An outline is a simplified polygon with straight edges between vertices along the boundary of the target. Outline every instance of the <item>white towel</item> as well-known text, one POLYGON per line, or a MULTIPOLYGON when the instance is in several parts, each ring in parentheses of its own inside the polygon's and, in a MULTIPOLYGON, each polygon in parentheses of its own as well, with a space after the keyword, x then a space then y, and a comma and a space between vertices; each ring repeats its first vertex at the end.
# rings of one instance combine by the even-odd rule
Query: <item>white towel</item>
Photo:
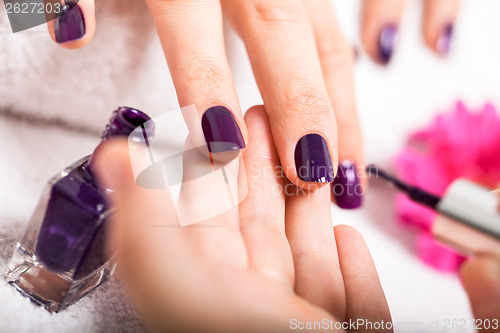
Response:
POLYGON ((7 16, 4 10, 0 10, 0 112, 11 112, 40 118, 56 120, 75 126, 99 130, 109 117, 110 112, 119 104, 133 106, 151 114, 158 114, 175 108, 177 104, 170 77, 152 21, 151 15, 142 0, 107 0, 96 2, 96 15, 97 27, 94 39, 84 48, 77 50, 67 50, 59 47, 50 39, 45 25, 14 34, 11 33, 7 16))
MULTIPOLYGON (((48 35, 45 25, 15 34, 11 33, 7 16, 4 10, 0 9, 0 134, 0 271, 2 275, 16 243, 21 238, 40 195, 49 178, 77 159, 90 153, 99 141, 99 135, 114 109, 120 105, 134 106, 153 115, 175 108, 177 104, 165 60, 149 13, 143 0, 105 0, 96 3, 97 31, 92 43, 79 50, 65 50, 55 45, 48 35)), ((2 302, 0 313, 0 331, 5 332, 140 332, 146 330, 118 281, 114 280, 104 284, 96 291, 61 313, 51 314, 32 303, 0 278, 0 298, 2 302)))

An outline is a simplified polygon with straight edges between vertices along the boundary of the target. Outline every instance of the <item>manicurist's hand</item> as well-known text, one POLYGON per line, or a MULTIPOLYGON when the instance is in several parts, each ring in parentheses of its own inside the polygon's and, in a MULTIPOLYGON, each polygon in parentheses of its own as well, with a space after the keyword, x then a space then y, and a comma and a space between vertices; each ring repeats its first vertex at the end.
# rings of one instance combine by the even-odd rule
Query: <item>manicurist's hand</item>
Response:
MULTIPOLYGON (((339 326, 345 321, 361 319, 373 323, 387 323, 391 317, 371 256, 361 235, 349 226, 332 226, 330 211, 330 189, 325 187, 308 192, 291 185, 279 171, 279 157, 272 139, 271 127, 263 107, 255 107, 248 111, 245 117, 250 139, 243 154, 248 195, 237 207, 217 216, 186 227, 180 227, 176 210, 166 190, 145 190, 136 185, 131 168, 128 147, 125 141, 110 142, 97 153, 96 166, 101 183, 114 190, 113 201, 116 212, 112 217, 112 242, 117 250, 118 270, 141 311, 155 330, 162 331, 169 329, 180 332, 284 332, 318 322, 323 322, 323 329, 339 326)), ((180 190, 203 200, 205 188, 197 189, 185 181, 180 190)), ((192 200, 183 203, 187 212, 199 211, 202 201, 192 200)), ((228 184, 235 184, 237 175, 232 168, 227 172, 228 184)), ((358 327, 360 332, 370 330, 358 327)))
MULTIPOLYGON (((500 258, 496 258, 492 256, 481 255, 465 262, 461 268, 461 275, 463 284, 469 298, 474 316, 478 320, 477 324, 480 332, 500 332, 500 258)), ((500 191, 498 191, 499 197, 499 211, 500 209, 500 191)))
MULTIPOLYGON (((398 28, 402 19, 405 0, 365 0, 363 5, 362 22, 362 38, 363 46, 373 60, 381 64, 388 64, 392 57, 396 49, 399 32, 398 28)), ((458 10, 459 4, 459 0, 423 0, 423 17, 422 32, 425 43, 432 51, 441 56, 445 56, 449 53, 452 40, 454 23, 458 10)))
POLYGON ((480 332, 500 332, 500 258, 496 258, 491 256, 478 256, 478 257, 470 259, 463 264, 461 268, 461 274, 463 285, 468 295, 473 313, 477 320, 476 324, 480 332))

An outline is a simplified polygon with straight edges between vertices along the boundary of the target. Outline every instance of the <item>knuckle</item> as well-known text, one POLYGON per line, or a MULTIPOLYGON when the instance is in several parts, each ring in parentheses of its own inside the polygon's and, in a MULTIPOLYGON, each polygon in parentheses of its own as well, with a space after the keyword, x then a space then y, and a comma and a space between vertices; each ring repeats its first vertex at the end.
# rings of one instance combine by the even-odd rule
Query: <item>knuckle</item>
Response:
POLYGON ((359 270, 355 270, 348 273, 344 273, 344 277, 345 281, 355 282, 359 282, 365 284, 370 284, 374 283, 376 285, 380 284, 380 283, 377 276, 368 272, 364 270, 358 269, 359 270))
POLYGON ((294 23, 301 22, 304 15, 300 9, 294 1, 284 1, 280 0, 276 1, 264 0, 256 0, 252 2, 252 9, 253 15, 256 20, 265 23, 275 24, 288 23, 294 23))
POLYGON ((338 258, 338 254, 333 250, 329 248, 316 247, 312 246, 304 246, 294 251, 294 257, 298 258, 302 257, 307 259, 309 261, 321 262, 323 263, 327 262, 334 261, 338 258))
POLYGON ((206 91, 211 92, 221 91, 222 87, 222 84, 227 81, 226 71, 221 64, 219 64, 216 60, 204 58, 196 58, 189 62, 191 66, 184 72, 185 78, 186 81, 206 91))
POLYGON ((321 118, 325 115, 333 114, 328 97, 321 97, 319 93, 320 89, 314 84, 303 79, 294 79, 287 82, 285 90, 284 102, 285 112, 295 115, 302 115, 309 118, 314 121, 316 119, 321 118))
POLYGON ((343 37, 328 36, 327 34, 318 44, 318 52, 322 61, 327 61, 330 63, 341 65, 347 65, 352 63, 353 57, 351 47, 343 37))

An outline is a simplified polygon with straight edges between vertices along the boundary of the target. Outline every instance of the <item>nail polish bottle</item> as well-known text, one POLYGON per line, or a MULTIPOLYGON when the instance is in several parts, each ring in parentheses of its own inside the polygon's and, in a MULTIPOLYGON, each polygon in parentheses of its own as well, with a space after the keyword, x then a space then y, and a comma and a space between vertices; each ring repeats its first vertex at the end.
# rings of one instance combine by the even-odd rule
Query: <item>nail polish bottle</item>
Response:
MULTIPOLYGON (((17 245, 5 274, 5 279, 18 290, 37 304, 43 306, 50 312, 57 312, 64 309, 92 291, 112 275, 115 264, 113 258, 108 252, 106 241, 106 231, 109 227, 108 218, 112 212, 106 202, 107 196, 112 195, 111 191, 99 185, 94 174, 92 155, 88 155, 70 165, 51 179, 45 189, 33 214, 23 238, 17 245)), ((101 144, 112 137, 119 136, 129 137, 135 142, 147 144, 154 131, 154 124, 149 116, 138 110, 126 107, 119 107, 112 115, 101 137, 101 144), (142 129, 134 131, 138 126, 142 129)))

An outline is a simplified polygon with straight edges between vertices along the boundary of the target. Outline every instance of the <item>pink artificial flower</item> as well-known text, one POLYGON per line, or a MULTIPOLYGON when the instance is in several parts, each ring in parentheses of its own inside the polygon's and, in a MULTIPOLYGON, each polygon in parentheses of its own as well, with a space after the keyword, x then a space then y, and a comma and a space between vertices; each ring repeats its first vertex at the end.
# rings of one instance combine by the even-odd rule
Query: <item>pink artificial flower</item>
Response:
MULTIPOLYGON (((500 118, 493 105, 487 103, 481 110, 475 111, 468 110, 463 103, 458 102, 453 110, 447 114, 439 115, 430 126, 411 135, 408 144, 394 160, 399 177, 407 182, 423 188, 432 193, 443 195, 450 184, 458 178, 465 178, 493 189, 500 183, 500 118)), ((464 258, 452 250, 436 242, 429 233, 436 216, 434 211, 410 201, 406 196, 400 195, 397 199, 397 209, 399 220, 404 224, 417 226, 420 231, 417 242, 417 246, 420 258, 427 264, 441 271, 456 271, 462 262, 464 258)))

